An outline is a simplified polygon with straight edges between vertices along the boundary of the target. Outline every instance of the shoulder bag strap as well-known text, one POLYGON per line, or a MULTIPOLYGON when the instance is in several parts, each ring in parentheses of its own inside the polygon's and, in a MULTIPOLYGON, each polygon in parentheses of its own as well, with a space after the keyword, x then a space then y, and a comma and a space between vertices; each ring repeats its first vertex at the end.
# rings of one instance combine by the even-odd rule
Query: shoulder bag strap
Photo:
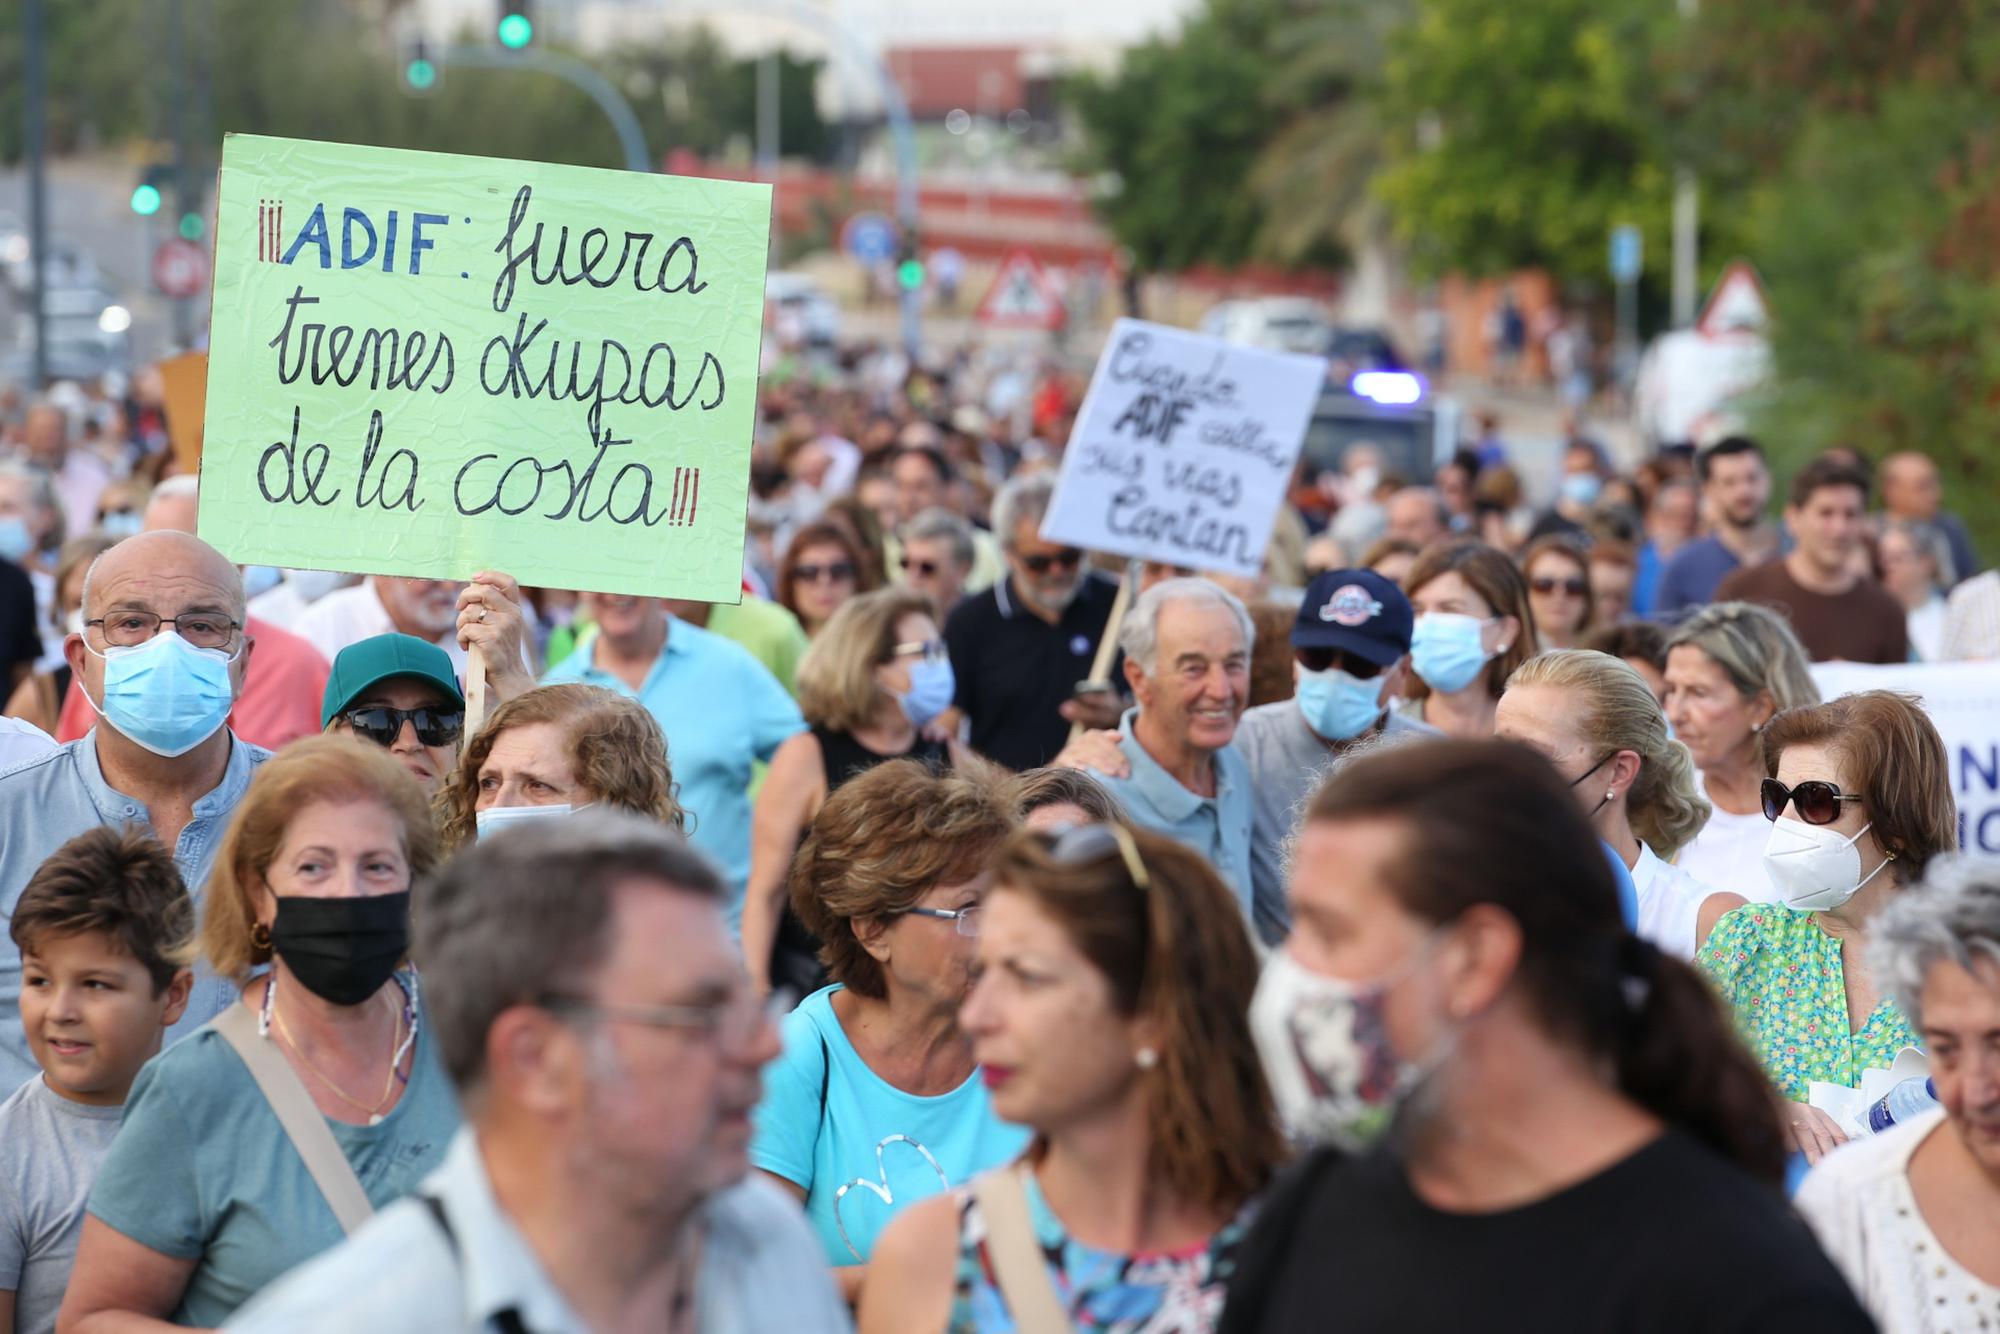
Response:
POLYGON ((212 1025, 227 1040, 247 1068, 343 1230, 351 1235, 372 1216, 373 1209, 361 1184, 322 1114, 281 1052, 257 1031, 256 1019, 246 1005, 232 1004, 212 1025))
POLYGON ((1020 1334, 1060 1334, 1073 1328, 1048 1272, 1045 1256, 1035 1235, 1021 1167, 1007 1167, 982 1174, 971 1186, 986 1225, 988 1255, 994 1268, 1001 1294, 1020 1334))

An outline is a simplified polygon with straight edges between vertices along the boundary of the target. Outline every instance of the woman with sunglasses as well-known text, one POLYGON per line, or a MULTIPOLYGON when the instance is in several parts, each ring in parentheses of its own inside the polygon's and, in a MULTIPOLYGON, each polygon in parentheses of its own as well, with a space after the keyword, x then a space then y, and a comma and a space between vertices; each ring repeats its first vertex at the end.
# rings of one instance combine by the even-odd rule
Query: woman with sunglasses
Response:
POLYGON ((785 987, 802 996, 826 985, 827 976, 818 956, 821 942, 806 931, 787 903, 787 880, 798 845, 829 795, 845 782, 889 759, 910 758, 937 770, 951 764, 948 744, 925 737, 923 729, 951 704, 954 688, 952 667, 927 598, 913 589, 891 587, 858 596, 837 609, 801 660, 796 679, 800 708, 809 726, 779 746, 754 806, 751 865, 742 924, 743 953, 754 984, 764 990, 785 987))
POLYGON ((1770 828, 1760 806, 1759 785, 1765 774, 1759 732, 1779 711, 1820 702, 1803 648, 1782 616, 1761 606, 1735 602, 1713 604, 1699 609, 1669 635, 1666 651, 1666 712, 1676 738, 1687 746, 1702 777, 1703 793, 1713 808, 1708 822, 1677 858, 1677 866, 1701 881, 1756 902, 1770 902, 1777 896, 1761 858, 1770 828))
POLYGON ((1416 678, 1409 691, 1409 710, 1418 720, 1452 737, 1480 738, 1492 735, 1497 703, 1512 672, 1537 651, 1537 625, 1526 585, 1513 561, 1496 548, 1470 540, 1435 544, 1422 552, 1404 585, 1416 617, 1411 640, 1411 668, 1416 678))
POLYGON ((1732 1039, 1722 1007, 1691 967, 1627 932, 1610 868, 1566 778, 1541 756, 1513 742, 1442 740, 1384 750, 1344 764, 1310 799, 1289 886, 1295 931, 1263 972, 1251 1019, 1282 1113, 1302 1139, 1324 1142, 1269 1192, 1239 1259, 1221 1334, 1456 1334, 1460 1331, 1788 1331, 1853 1334, 1873 1328, 1781 1195, 1785 1147, 1773 1097, 1754 1060, 1732 1039))
POLYGON ((957 1013, 967 991, 992 855, 1015 827, 1009 795, 984 776, 939 775, 914 760, 896 758, 879 764, 833 791, 821 808, 791 870, 791 903, 806 929, 819 938, 832 984, 807 996, 783 1022, 784 1054, 764 1071, 764 1096, 754 1116, 749 1160, 799 1199, 850 1302, 861 1289, 878 1235, 894 1213, 1019 1153, 1026 1135, 996 1118, 957 1013))
POLYGON ((457 763, 466 708, 449 655, 437 645, 411 636, 392 633, 364 639, 344 648, 335 656, 323 695, 322 726, 327 733, 350 735, 386 748, 416 779, 426 798, 432 800, 457 763))
POLYGON ((221 1017, 165 1050, 140 1072, 116 1136, 93 1185, 60 1324, 76 1331, 214 1327, 286 1271, 341 1243, 344 1228, 320 1183, 330 1178, 378 1210, 414 1190, 441 1162, 461 1119, 408 955, 410 891, 438 862, 438 842, 424 798, 404 768, 378 747, 335 736, 295 741, 259 769, 225 834, 204 893, 198 952, 203 963, 241 988, 241 999, 221 1017), (314 1173, 281 1110, 287 1090, 335 1148, 314 1173))
POLYGON ((845 601, 876 586, 871 568, 853 534, 841 523, 822 521, 801 527, 793 538, 780 565, 776 587, 777 601, 795 614, 809 637, 815 637, 845 601))
POLYGON ((954 1192, 911 1208, 885 1235, 858 1314, 861 1334, 966 1334, 1069 1328, 1191 1334, 1215 1328, 1254 1201, 1287 1156, 1247 1022, 1258 965, 1237 899, 1203 858, 1168 837, 1099 823, 1055 835, 1022 832, 1001 851, 978 945, 977 979, 960 1015, 1000 1115, 1034 1131, 1026 1156, 954 1192))
POLYGON ((567 683, 539 687, 503 703, 465 746, 462 760, 433 801, 446 852, 454 851, 504 825, 542 818, 559 818, 583 807, 600 805, 628 810, 683 832, 686 824, 662 731, 645 705, 602 686, 567 683))
POLYGON ((1498 707, 1497 735, 1524 743, 1544 755, 1568 780, 1593 828, 1631 872, 1637 905, 1636 932, 1678 960, 1694 960, 1706 903, 1717 899, 1704 919, 1709 923, 1745 901, 1737 895, 1720 893, 1670 863, 1677 852, 1705 824, 1710 812, 1687 749, 1669 737, 1664 716, 1647 683, 1630 666, 1601 652, 1560 650, 1537 655, 1514 674, 1498 707))
POLYGON ((1911 697, 1872 690, 1779 714, 1764 730, 1763 813, 1771 823, 1764 859, 1780 902, 1743 906, 1719 918, 1705 940, 1698 962, 1736 1014, 1737 1026, 1782 1095, 1793 1142, 1813 1163, 1847 1138, 1830 1117, 1805 1103, 1811 1081, 1857 1087, 1864 1070, 1889 1067, 1901 1049, 1923 1045, 1908 1018, 1856 948, 1875 917, 1941 853, 1957 848, 1957 817, 1946 753, 1938 731, 1911 697))
POLYGON ((1542 650, 1577 648, 1595 625, 1595 601, 1588 562, 1576 539, 1554 535, 1536 540, 1520 560, 1542 650))

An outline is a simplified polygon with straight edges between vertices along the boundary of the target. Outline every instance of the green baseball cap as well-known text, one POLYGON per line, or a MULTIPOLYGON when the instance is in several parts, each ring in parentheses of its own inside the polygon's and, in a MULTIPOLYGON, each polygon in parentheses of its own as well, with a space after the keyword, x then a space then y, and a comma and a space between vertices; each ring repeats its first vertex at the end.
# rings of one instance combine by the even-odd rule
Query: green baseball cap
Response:
POLYGON ((354 700, 379 682, 393 678, 411 678, 436 686, 456 708, 464 709, 464 700, 450 656, 439 646, 406 634, 390 633, 363 639, 342 649, 334 659, 323 697, 322 728, 351 706, 354 700))

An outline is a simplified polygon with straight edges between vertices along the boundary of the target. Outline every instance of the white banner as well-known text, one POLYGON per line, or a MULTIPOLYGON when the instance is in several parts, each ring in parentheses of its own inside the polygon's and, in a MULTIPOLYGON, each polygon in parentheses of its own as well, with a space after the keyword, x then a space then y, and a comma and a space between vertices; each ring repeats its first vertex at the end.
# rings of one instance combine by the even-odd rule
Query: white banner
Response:
POLYGON ((1121 318, 1112 329, 1075 425, 1041 535, 1047 541, 1209 571, 1251 576, 1259 572, 1277 513, 1328 369, 1324 359, 1250 349, 1160 325, 1121 318))
POLYGON ((1812 672, 1825 700, 1864 690, 1893 690, 1917 695, 1944 742, 1959 813, 1960 844, 1968 851, 2000 853, 2000 672, 1989 662, 1887 665, 1828 662, 1813 665, 1812 672))

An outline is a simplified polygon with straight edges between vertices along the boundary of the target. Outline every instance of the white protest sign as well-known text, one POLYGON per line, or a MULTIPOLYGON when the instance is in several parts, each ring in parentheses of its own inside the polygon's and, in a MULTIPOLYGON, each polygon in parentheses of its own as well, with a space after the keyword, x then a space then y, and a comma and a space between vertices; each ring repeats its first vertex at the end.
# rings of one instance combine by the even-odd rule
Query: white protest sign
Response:
POLYGON ((1960 844, 1968 851, 2000 853, 2000 690, 1996 690, 1994 665, 1985 662, 1881 665, 1830 662, 1813 665, 1812 672, 1825 700, 1864 690, 1893 690, 1917 695, 1944 742, 1958 811, 1960 844))
POLYGON ((1114 325, 1082 405, 1041 532, 1043 540, 1187 567, 1251 576, 1258 574, 1278 509, 1326 375, 1325 360, 1245 348, 1164 326, 1122 318, 1114 325))

